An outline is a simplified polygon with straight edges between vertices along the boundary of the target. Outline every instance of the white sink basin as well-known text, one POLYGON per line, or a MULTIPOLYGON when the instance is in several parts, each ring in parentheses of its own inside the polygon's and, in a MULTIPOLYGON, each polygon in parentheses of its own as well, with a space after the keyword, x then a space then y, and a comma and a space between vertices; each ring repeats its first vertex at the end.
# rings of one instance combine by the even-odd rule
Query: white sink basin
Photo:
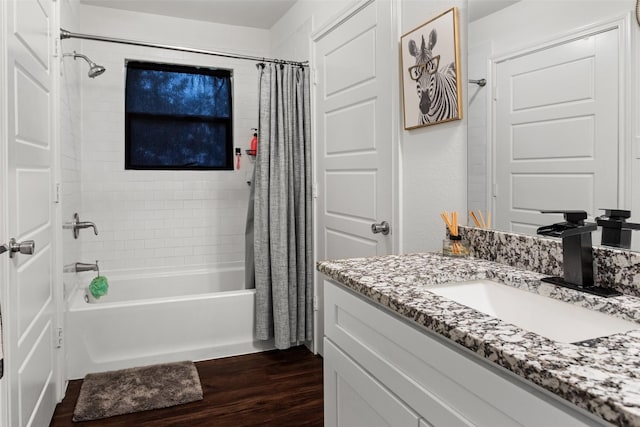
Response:
POLYGON ((429 286, 426 290, 502 320, 555 341, 569 343, 640 329, 640 324, 629 321, 523 290, 488 280, 479 280, 449 284, 429 286))

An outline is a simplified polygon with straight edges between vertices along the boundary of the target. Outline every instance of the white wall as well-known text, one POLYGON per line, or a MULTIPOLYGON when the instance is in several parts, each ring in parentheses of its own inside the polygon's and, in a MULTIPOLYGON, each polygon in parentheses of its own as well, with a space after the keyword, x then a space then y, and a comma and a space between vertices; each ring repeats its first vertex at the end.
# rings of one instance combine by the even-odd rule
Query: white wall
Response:
MULTIPOLYGON (((489 56, 499 56, 550 40, 556 36, 562 36, 573 30, 577 31, 595 23, 613 19, 629 14, 635 8, 635 0, 580 1, 574 0, 555 1, 551 4, 537 0, 523 0, 518 3, 470 24, 471 40, 468 50, 475 53, 486 52, 483 58, 478 58, 470 64, 470 73, 474 74, 473 79, 486 72, 486 65, 489 56), (493 50, 487 49, 487 45, 491 45, 493 50)), ((631 169, 628 174, 629 184, 626 201, 622 207, 632 210, 633 215, 632 220, 640 223, 640 184, 640 145, 640 120, 639 116, 640 90, 637 79, 640 68, 640 56, 637 52, 640 29, 634 18, 631 22, 631 32, 632 40, 630 64, 631 68, 627 77, 630 85, 625 91, 629 98, 627 104, 629 108, 627 116, 634 125, 630 135, 626 137, 631 150, 623 155, 631 169)), ((470 147, 475 147, 470 162, 479 165, 483 164, 483 159, 476 157, 481 155, 483 141, 474 137, 483 135, 483 130, 475 127, 469 142, 470 147)), ((476 115, 486 114, 486 103, 479 99, 473 101, 471 106, 476 115)), ((470 199, 481 199, 486 196, 475 193, 470 199)), ((473 190, 480 191, 479 187, 473 190)), ((490 90, 489 84, 486 91, 490 90)))
POLYGON ((271 36, 271 56, 298 61, 308 61, 310 57, 310 37, 312 33, 325 25, 336 15, 350 4, 354 3, 354 0, 298 0, 287 12, 283 17, 274 24, 270 30, 271 36))
MULTIPOLYGON (((83 261, 90 262, 98 259, 103 270, 141 268, 177 268, 196 265, 244 261, 244 231, 249 188, 246 182, 251 179, 252 161, 243 151, 249 147, 253 127, 257 127, 258 115, 257 79, 255 63, 247 61, 94 41, 82 41, 81 51, 97 63, 106 66, 107 72, 94 79, 87 78, 87 64, 82 64, 82 204, 81 219, 97 223, 100 234, 95 237, 90 229, 81 230, 83 261), (124 170, 124 59, 145 60, 233 69, 234 89, 234 146, 242 148, 241 170, 237 171, 144 171, 124 170)), ((260 56, 269 56, 270 31, 209 23, 82 5, 79 32, 260 56)))
POLYGON ((402 205, 403 252, 429 251, 441 249, 446 230, 439 214, 444 211, 458 211, 462 219, 466 216, 466 176, 467 164, 466 143, 467 135, 466 100, 468 95, 467 72, 466 1, 401 0, 401 34, 408 32, 451 7, 458 7, 459 15, 460 45, 460 77, 462 81, 462 91, 463 119, 402 132, 401 142, 402 176, 402 205))

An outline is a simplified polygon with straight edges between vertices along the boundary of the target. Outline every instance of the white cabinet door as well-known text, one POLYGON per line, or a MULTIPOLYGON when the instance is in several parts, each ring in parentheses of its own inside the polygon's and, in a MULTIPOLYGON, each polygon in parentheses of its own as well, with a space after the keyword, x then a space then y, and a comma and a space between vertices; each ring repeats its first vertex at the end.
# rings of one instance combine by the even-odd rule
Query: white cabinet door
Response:
POLYGON ((418 416, 406 406, 394 395, 340 350, 329 340, 325 338, 324 373, 324 409, 325 427, 403 427, 418 426, 419 420, 418 416))
POLYGON ((7 282, 2 279, 3 293, 7 298, 2 301, 6 369, 8 422, 10 426, 44 426, 49 424, 56 402, 58 372, 54 339, 57 312, 54 285, 54 229, 55 207, 52 198, 54 183, 54 140, 55 118, 53 107, 55 101, 54 82, 55 69, 51 52, 55 33, 55 3, 50 0, 5 0, 1 30, 6 41, 6 49, 1 62, 6 80, 6 101, 6 127, 0 148, 6 143, 7 161, 0 166, 2 178, 1 204, 7 215, 0 219, 0 244, 12 238, 18 241, 35 240, 35 253, 31 255, 16 253, 10 259, 5 252, 0 260, 5 267, 7 282))
POLYGON ((496 135, 495 148, 497 193, 495 197, 495 226, 499 229, 533 234, 538 226, 562 220, 562 216, 552 217, 538 213, 540 209, 572 209, 585 210, 592 216, 600 215, 598 208, 615 208, 619 206, 618 194, 619 124, 618 120, 619 86, 619 29, 611 30, 528 53, 496 64, 497 88, 495 105, 496 135))

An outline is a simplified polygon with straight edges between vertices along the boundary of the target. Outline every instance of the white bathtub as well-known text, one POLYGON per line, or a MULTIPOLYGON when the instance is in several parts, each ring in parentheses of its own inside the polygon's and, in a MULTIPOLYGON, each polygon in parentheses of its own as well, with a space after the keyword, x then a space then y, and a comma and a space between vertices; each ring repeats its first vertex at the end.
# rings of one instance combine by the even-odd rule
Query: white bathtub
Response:
POLYGON ((182 360, 204 360, 273 349, 273 342, 256 341, 254 337, 254 318, 255 290, 244 288, 244 269, 236 267, 147 274, 105 274, 109 280, 109 292, 96 303, 86 303, 84 289, 77 289, 69 299, 64 336, 67 379, 82 378, 88 373, 182 360))

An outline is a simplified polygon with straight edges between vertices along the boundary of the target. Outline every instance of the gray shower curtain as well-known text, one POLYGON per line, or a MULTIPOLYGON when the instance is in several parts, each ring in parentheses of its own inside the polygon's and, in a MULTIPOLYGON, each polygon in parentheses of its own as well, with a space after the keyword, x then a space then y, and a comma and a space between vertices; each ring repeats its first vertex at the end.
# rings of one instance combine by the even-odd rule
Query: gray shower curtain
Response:
POLYGON ((281 64, 270 64, 260 67, 259 142, 251 194, 253 201, 250 205, 247 220, 247 285, 255 279, 256 299, 256 331, 258 339, 264 340, 274 338, 276 348, 285 349, 296 343, 313 340, 313 289, 311 159, 310 99, 308 68, 281 64))

